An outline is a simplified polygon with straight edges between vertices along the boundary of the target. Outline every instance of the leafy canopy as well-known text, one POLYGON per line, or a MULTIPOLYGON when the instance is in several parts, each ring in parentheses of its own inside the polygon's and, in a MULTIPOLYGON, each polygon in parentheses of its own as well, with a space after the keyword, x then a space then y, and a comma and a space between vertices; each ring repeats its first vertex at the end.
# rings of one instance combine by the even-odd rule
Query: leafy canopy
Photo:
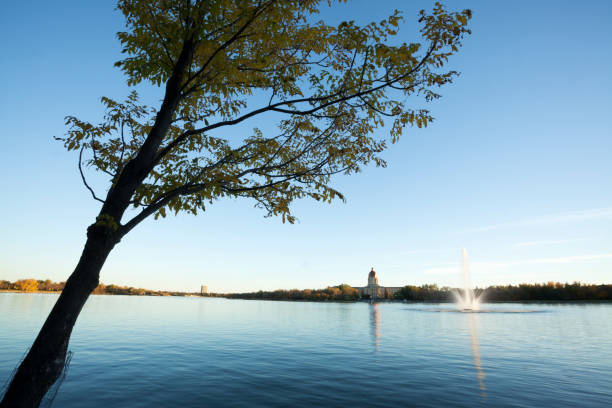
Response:
POLYGON ((430 13, 420 11, 421 42, 389 45, 397 35, 402 16, 397 10, 386 19, 361 26, 351 20, 333 26, 317 20, 320 0, 119 0, 118 7, 126 17, 126 31, 118 33, 126 58, 114 64, 126 74, 130 87, 144 81, 165 88, 165 99, 159 110, 140 105, 135 91, 122 103, 102 97, 106 113, 100 125, 67 116, 68 133, 62 139, 67 149, 80 151, 79 164, 83 180, 95 198, 105 203, 102 211, 119 224, 124 213, 109 203, 128 197, 121 208, 130 206, 142 212, 121 226, 124 234, 149 215, 166 216, 166 209, 196 213, 215 200, 225 197, 250 197, 270 215, 280 215, 284 221, 294 222, 289 206, 293 200, 305 197, 327 201, 343 196, 330 186, 331 176, 338 173, 352 174, 368 163, 383 167, 386 163, 379 156, 389 142, 396 142, 407 125, 423 127, 433 120, 428 110, 411 108, 406 102, 417 97, 430 101, 439 97, 437 88, 452 81, 458 72, 444 69, 449 57, 457 51, 466 33, 471 11, 449 12, 438 2, 430 13), (278 120, 275 134, 265 134, 255 127, 250 135, 234 134, 229 140, 218 136, 215 131, 268 113, 278 120), (81 162, 109 175, 111 183, 105 199, 98 197, 86 182, 81 162), (390 138, 376 138, 373 132, 389 121, 390 138), (136 177, 137 183, 127 183, 129 166, 131 180, 136 177))

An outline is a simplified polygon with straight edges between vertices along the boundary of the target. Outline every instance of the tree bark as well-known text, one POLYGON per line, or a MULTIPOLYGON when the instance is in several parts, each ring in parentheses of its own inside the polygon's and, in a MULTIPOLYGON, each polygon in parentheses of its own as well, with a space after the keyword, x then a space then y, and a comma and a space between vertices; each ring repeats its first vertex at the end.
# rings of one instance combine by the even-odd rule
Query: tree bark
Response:
POLYGON ((100 271, 108 255, 118 240, 112 229, 104 225, 93 224, 88 229, 86 243, 76 268, 67 281, 65 287, 49 315, 27 355, 20 365, 7 390, 0 404, 0 408, 29 408, 38 407, 43 397, 59 377, 64 367, 67 350, 71 333, 80 311, 91 293, 98 285, 100 271))

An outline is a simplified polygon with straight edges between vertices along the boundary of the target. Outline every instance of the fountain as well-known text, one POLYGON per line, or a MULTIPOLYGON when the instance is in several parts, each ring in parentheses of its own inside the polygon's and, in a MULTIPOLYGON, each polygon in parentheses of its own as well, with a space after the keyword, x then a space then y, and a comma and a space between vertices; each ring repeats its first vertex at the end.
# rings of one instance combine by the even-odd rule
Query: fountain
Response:
POLYGON ((413 310, 436 312, 483 313, 537 313, 543 310, 530 310, 515 306, 508 308, 502 308, 495 306, 490 307, 486 309, 480 309, 485 296, 485 290, 472 290, 469 268, 468 257, 466 249, 462 247, 462 262, 463 288, 452 289, 452 293, 455 301, 455 308, 421 308, 413 310))
POLYGON ((467 252, 465 248, 462 248, 462 260, 463 282, 463 291, 458 290, 454 292, 456 303, 460 311, 468 312, 479 311, 482 295, 483 294, 477 295, 475 293, 471 286, 467 252))

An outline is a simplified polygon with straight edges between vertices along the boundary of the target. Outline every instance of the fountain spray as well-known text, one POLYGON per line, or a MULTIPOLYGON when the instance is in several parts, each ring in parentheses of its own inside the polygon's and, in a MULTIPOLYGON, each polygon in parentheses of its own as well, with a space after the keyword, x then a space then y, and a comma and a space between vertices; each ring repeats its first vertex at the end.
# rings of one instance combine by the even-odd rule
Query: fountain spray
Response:
POLYGON ((469 265, 467 251, 465 248, 462 248, 462 261, 463 283, 463 293, 456 293, 455 295, 457 304, 461 310, 466 311, 472 311, 479 310, 480 304, 480 297, 476 296, 472 288, 469 269, 469 265))

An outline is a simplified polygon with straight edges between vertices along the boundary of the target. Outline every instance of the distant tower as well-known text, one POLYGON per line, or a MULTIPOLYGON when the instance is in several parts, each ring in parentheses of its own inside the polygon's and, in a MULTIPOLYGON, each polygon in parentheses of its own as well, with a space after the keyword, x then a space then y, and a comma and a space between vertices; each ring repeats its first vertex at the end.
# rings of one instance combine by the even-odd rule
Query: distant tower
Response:
POLYGON ((208 293, 207 290, 207 286, 205 285, 201 285, 201 294, 203 295, 208 293))
POLYGON ((374 286, 378 286, 378 279, 376 273, 372 267, 371 271, 369 272, 368 281, 368 286, 370 287, 374 286))

